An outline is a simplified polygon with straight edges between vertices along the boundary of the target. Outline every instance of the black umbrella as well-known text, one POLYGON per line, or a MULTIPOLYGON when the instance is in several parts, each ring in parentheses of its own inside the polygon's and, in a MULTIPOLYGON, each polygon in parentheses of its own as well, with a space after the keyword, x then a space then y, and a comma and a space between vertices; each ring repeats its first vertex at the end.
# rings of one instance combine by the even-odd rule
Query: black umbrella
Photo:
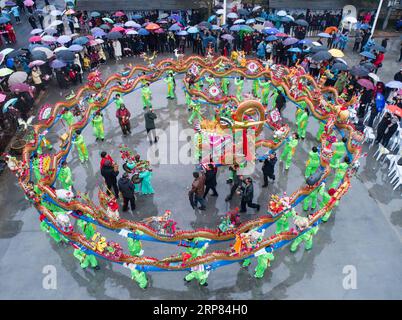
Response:
POLYGON ((349 68, 346 64, 339 62, 335 63, 332 67, 332 70, 345 71, 349 69, 349 68))
POLYGON ((238 15, 242 15, 247 16, 251 13, 250 12, 244 9, 239 9, 237 12, 238 15))
POLYGON ((332 58, 332 55, 327 51, 320 51, 316 53, 311 57, 312 59, 313 60, 319 62, 326 60, 328 60, 332 58))
POLYGON ((325 46, 313 46, 309 48, 311 49, 310 50, 312 53, 316 53, 322 51, 328 51, 328 48, 325 46))
POLYGON ((367 69, 362 66, 356 65, 351 68, 350 73, 355 76, 361 77, 366 76, 370 73, 367 69))
POLYGON ((361 65, 361 66, 370 71, 372 71, 376 68, 374 64, 369 62, 367 62, 361 65))
POLYGON ((206 21, 203 21, 197 25, 200 27, 211 28, 211 23, 210 23, 206 21))
POLYGON ((57 59, 58 59, 64 62, 69 62, 74 61, 75 57, 75 53, 69 50, 62 50, 57 52, 56 51, 56 55, 57 59))
POLYGON ((7 53, 7 57, 12 58, 14 58, 18 56, 26 54, 26 51, 23 51, 20 47, 20 49, 15 50, 11 52, 8 55, 7 53))
POLYGON ((32 51, 31 56, 31 61, 39 60, 43 61, 47 61, 47 57, 45 52, 38 50, 34 50, 36 51, 32 51))
POLYGON ((296 21, 295 19, 295 24, 306 27, 310 24, 306 21, 307 20, 302 19, 297 19, 296 21))
POLYGON ((107 34, 106 37, 111 40, 114 40, 122 38, 122 34, 119 32, 111 32, 107 34))

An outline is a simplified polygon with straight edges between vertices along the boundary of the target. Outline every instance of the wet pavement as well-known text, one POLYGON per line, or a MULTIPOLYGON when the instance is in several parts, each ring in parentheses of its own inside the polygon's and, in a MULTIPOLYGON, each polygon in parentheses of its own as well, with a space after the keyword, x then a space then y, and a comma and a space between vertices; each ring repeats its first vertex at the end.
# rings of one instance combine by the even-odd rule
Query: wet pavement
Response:
MULTIPOLYGON (((402 261, 402 204, 401 189, 393 191, 387 175, 387 163, 378 163, 373 157, 376 147, 370 149, 365 145, 367 156, 361 160, 362 165, 357 177, 352 179, 352 187, 336 209, 328 222, 320 227, 312 251, 304 251, 302 245, 295 255, 286 247, 276 252, 275 259, 263 278, 258 280, 253 277, 256 260, 246 270, 238 264, 227 265, 210 273, 207 287, 200 287, 195 283, 186 284, 183 280, 186 272, 149 272, 150 286, 144 292, 130 278, 129 270, 104 260, 100 261, 101 271, 82 270, 72 254, 74 248, 57 244, 39 229, 38 214, 24 198, 13 175, 7 170, 0 177, 0 299, 402 299, 402 275, 400 268, 402 261), (57 273, 57 288, 53 290, 44 289, 43 284, 47 266, 54 266, 57 273), (356 289, 345 289, 344 283, 350 269, 356 269, 356 289)), ((96 142, 89 125, 83 132, 90 155, 90 163, 80 164, 76 150, 71 151, 67 160, 72 170, 77 190, 87 191, 94 199, 102 179, 99 169, 100 152, 106 150, 122 164, 117 145, 124 143, 144 157, 152 152, 158 152, 162 156, 167 149, 169 164, 157 164, 153 166, 155 196, 137 196, 137 211, 120 214, 127 219, 140 220, 170 209, 180 228, 187 229, 204 227, 215 228, 226 211, 240 205, 236 196, 230 204, 223 201, 229 190, 227 169, 219 169, 217 189, 220 197, 208 197, 206 212, 191 210, 186 193, 192 181, 193 164, 174 164, 176 154, 169 151, 177 141, 175 130, 191 129, 187 123, 188 113, 181 88, 181 76, 177 76, 176 100, 166 100, 166 84, 161 81, 151 85, 154 109, 158 117, 156 123, 161 139, 156 147, 150 148, 146 138, 140 94, 138 90, 123 97, 132 115, 132 134, 124 138, 116 120, 114 103, 104 112, 105 142, 96 142)), ((276 166, 277 180, 262 190, 262 178, 260 163, 253 175, 256 201, 264 207, 272 194, 284 191, 292 194, 303 182, 303 176, 308 152, 315 143, 314 137, 318 129, 317 121, 310 119, 307 138, 304 142, 300 142, 291 168, 286 174, 281 163, 276 166)), ((395 61, 399 52, 399 40, 393 40, 379 76, 387 83, 401 66, 395 61)), ((162 258, 183 250, 175 246, 143 241, 144 255, 162 258)), ((123 63, 143 63, 139 59, 125 59, 120 63, 113 62, 101 67, 104 77, 123 69, 123 63)), ((46 102, 53 103, 63 98, 67 92, 52 88, 45 98, 46 102)), ((66 130, 59 122, 47 136, 57 148, 57 136, 66 130)), ((102 228, 102 232, 109 240, 117 240, 127 249, 123 238, 102 228)), ((294 107, 289 102, 283 114, 288 121, 294 123, 294 107)), ((179 151, 186 153, 187 133, 183 133, 178 143, 179 151)), ((262 214, 250 210, 242 217, 243 222, 262 214)), ((228 243, 210 246, 209 251, 226 247, 228 243)), ((356 61, 357 55, 346 57, 347 61, 356 61)), ((267 237, 275 231, 272 227, 265 232, 267 237)), ((252 82, 247 82, 244 92, 250 90, 252 82)), ((264 136, 269 137, 273 133, 265 129, 264 136)))

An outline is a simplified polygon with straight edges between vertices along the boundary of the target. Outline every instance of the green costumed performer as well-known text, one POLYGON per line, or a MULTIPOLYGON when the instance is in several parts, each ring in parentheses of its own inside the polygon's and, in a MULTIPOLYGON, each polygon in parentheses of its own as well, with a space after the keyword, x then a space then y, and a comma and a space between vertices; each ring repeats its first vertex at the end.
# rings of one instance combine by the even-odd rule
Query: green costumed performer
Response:
POLYGON ((197 102, 194 100, 197 98, 193 97, 191 102, 189 106, 189 107, 192 111, 192 112, 188 120, 188 123, 191 124, 192 124, 194 118, 197 117, 200 123, 202 121, 201 110, 201 105, 197 102))
POLYGON ((71 142, 75 145, 78 152, 79 158, 81 162, 82 163, 83 163, 89 160, 89 157, 87 148, 83 137, 80 130, 76 130, 76 134, 75 139, 71 142))
MULTIPOLYGON (((196 268, 192 268, 192 270, 189 274, 185 276, 184 281, 189 282, 194 279, 198 281, 201 286, 208 286, 207 281, 209 273, 209 271, 205 271, 203 265, 198 266, 194 267, 196 268)), ((201 257, 205 252, 209 245, 208 243, 205 243, 203 247, 198 249, 199 248, 192 248, 197 250, 192 250, 192 258, 201 257)))
POLYGON ((139 173, 139 177, 142 179, 141 182, 141 193, 144 194, 154 194, 154 190, 151 183, 151 179, 153 174, 152 171, 153 170, 149 168, 148 170, 143 171, 139 173))
MULTIPOLYGON (((124 104, 124 100, 122 98, 120 94, 116 94, 115 97, 115 99, 116 109, 119 109, 122 104, 124 104)), ((88 102, 90 102, 89 99, 88 102)))
POLYGON ((200 80, 194 83, 194 89, 198 91, 201 91, 203 86, 203 82, 201 78, 200 79, 200 80))
POLYGON ((330 189, 332 188, 337 189, 340 182, 341 182, 345 175, 350 163, 350 159, 346 156, 344 160, 338 167, 335 172, 335 176, 333 181, 331 185, 330 184, 330 189))
POLYGON ((140 288, 145 289, 146 289, 148 282, 146 274, 144 271, 140 271, 134 268, 132 269, 131 270, 131 278, 137 282, 140 288))
POLYGON ((270 262, 274 260, 274 256, 272 252, 268 252, 258 256, 257 261, 257 265, 255 269, 255 272, 254 277, 257 278, 262 278, 264 275, 266 269, 270 266, 270 262))
POLYGON ((307 108, 305 108, 301 115, 299 117, 296 123, 298 128, 298 134, 301 139, 305 139, 309 116, 309 112, 307 108))
MULTIPOLYGON (((253 240, 252 239, 253 244, 252 246, 254 247, 260 243, 263 239, 263 236, 265 232, 265 229, 264 229, 259 232, 258 233, 258 228, 256 228, 250 232, 253 234, 256 234, 256 236, 252 236, 253 240)), ((242 267, 248 267, 251 263, 251 258, 246 258, 243 262, 242 267)))
POLYGON ((210 75, 207 75, 209 76, 205 78, 205 80, 208 84, 209 87, 213 86, 213 84, 214 86, 216 82, 215 79, 211 73, 210 75))
POLYGON ((230 80, 227 78, 222 78, 221 81, 221 87, 223 92, 225 96, 227 96, 229 92, 229 88, 230 80))
POLYGON ((74 122, 74 117, 73 113, 66 108, 65 107, 62 115, 61 118, 66 122, 68 126, 71 126, 74 122))
POLYGON ((34 175, 36 182, 39 182, 41 180, 42 176, 40 170, 40 160, 37 153, 35 153, 33 157, 32 164, 34 175))
POLYGON ((87 221, 80 219, 77 222, 77 224, 85 235, 86 239, 91 240, 94 235, 96 230, 96 226, 93 224, 87 221))
POLYGON ((52 150, 53 148, 53 147, 49 140, 47 140, 43 135, 42 138, 39 144, 37 151, 38 154, 42 154, 43 153, 43 149, 45 146, 48 150, 52 150))
POLYGON ((313 227, 304 233, 300 236, 299 236, 294 240, 293 241, 291 246, 290 249, 291 252, 295 252, 298 248, 298 247, 303 241, 305 244, 305 250, 309 250, 312 249, 313 243, 313 237, 318 231, 318 226, 314 226, 316 227, 313 227))
POLYGON ((73 255, 79 260, 81 268, 85 269, 86 268, 89 266, 92 268, 96 269, 94 270, 99 270, 100 268, 98 265, 97 259, 96 259, 95 255, 89 254, 87 254, 78 248, 74 250, 73 255))
POLYGON ((201 161, 202 155, 202 135, 199 131, 195 131, 194 134, 193 141, 194 151, 194 155, 195 163, 199 163, 201 161))
MULTIPOLYGON (((167 84, 167 90, 168 92, 167 99, 173 99, 175 98, 174 89, 174 79, 172 74, 168 74, 168 75, 164 80, 167 84)), ((150 106, 149 104, 148 106, 150 106)))
POLYGON ((330 167, 334 169, 338 168, 340 161, 343 157, 345 154, 347 150, 346 148, 347 138, 345 137, 343 137, 341 141, 338 141, 332 144, 333 148, 334 148, 334 152, 330 162, 330 167))
POLYGON ((236 96, 239 101, 241 101, 243 100, 242 93, 244 85, 244 77, 240 76, 242 77, 236 78, 235 77, 234 83, 236 86, 236 96))
POLYGON ((104 133, 103 116, 99 109, 98 111, 96 111, 94 116, 92 120, 93 131, 94 135, 95 136, 97 141, 100 140, 104 141, 104 133))
POLYGON ((315 189, 304 199, 303 204, 303 210, 305 211, 309 210, 310 206, 310 202, 311 204, 311 209, 315 209, 317 205, 317 199, 319 191, 320 189, 321 191, 321 187, 318 187, 315 189))
MULTIPOLYGON (((128 237, 127 239, 128 247, 129 251, 132 256, 136 256, 138 257, 142 255, 143 253, 141 241, 138 239, 133 239, 135 238, 128 237)), ((136 229, 135 234, 139 235, 143 235, 144 233, 141 231, 136 229)))
POLYGON ((292 207, 292 209, 287 211, 283 214, 281 216, 277 221, 276 224, 276 234, 280 234, 281 232, 285 232, 289 231, 290 227, 289 219, 295 216, 296 213, 294 209, 292 207))
POLYGON ((187 106, 189 106, 191 102, 191 98, 190 94, 186 91, 185 92, 185 102, 187 106))
POLYGON ((318 152, 318 148, 314 146, 310 152, 309 153, 309 157, 306 164, 305 177, 307 178, 313 174, 314 174, 317 169, 319 168, 320 164, 320 156, 318 152))
POLYGON ((306 102, 302 101, 298 103, 299 105, 296 109, 295 119, 295 123, 297 123, 298 122, 300 118, 303 113, 303 112, 307 107, 307 106, 306 102))
POLYGON ((63 189, 72 191, 71 190, 71 189, 74 183, 73 181, 71 169, 67 166, 67 162, 65 160, 62 164, 62 168, 61 166, 58 176, 58 179, 61 183, 63 189))
POLYGON ((281 155, 280 160, 285 162, 285 169, 288 170, 289 168, 298 143, 298 139, 299 137, 297 133, 293 133, 289 140, 286 143, 283 151, 281 155))
POLYGON ((264 105, 268 105, 269 99, 269 95, 270 91, 271 83, 270 81, 266 79, 265 83, 260 80, 258 82, 259 86, 262 88, 261 95, 261 103, 264 105))
POLYGON ((326 123, 322 121, 320 121, 319 124, 319 128, 316 135, 316 139, 317 141, 321 141, 321 137, 325 130, 325 127, 326 123))
POLYGON ((255 97, 260 98, 260 95, 261 97, 259 90, 260 92, 259 83, 259 79, 254 79, 252 83, 252 93, 254 96, 255 97))
MULTIPOLYGON (((320 189, 320 195, 322 196, 322 200, 320 204, 320 209, 327 205, 334 195, 335 195, 336 191, 335 189, 329 189, 327 193, 325 190, 325 188, 321 188, 323 189, 320 189)), ((330 217, 332 213, 332 210, 328 210, 322 218, 323 223, 327 222, 330 217)), ((336 207, 339 203, 339 201, 338 200, 335 204, 336 207)))
POLYGON ((149 87, 149 83, 146 83, 141 89, 141 96, 143 105, 143 109, 145 109, 148 107, 152 107, 151 101, 152 95, 152 93, 149 87))

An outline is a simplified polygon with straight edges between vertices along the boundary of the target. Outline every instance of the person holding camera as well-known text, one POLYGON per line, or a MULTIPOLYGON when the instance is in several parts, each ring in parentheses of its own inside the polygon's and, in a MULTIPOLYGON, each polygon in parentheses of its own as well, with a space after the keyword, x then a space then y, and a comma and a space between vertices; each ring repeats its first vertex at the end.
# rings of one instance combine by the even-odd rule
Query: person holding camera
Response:
POLYGON ((241 187, 242 193, 241 204, 241 208, 240 212, 243 212, 241 213, 247 212, 247 210, 246 206, 250 207, 251 208, 256 208, 257 211, 261 210, 260 209, 260 205, 252 202, 254 194, 253 185, 252 179, 250 177, 245 179, 245 187, 241 187))
POLYGON ((264 161, 263 164, 262 169, 264 180, 264 184, 262 187, 264 188, 268 186, 268 177, 273 180, 275 180, 275 176, 274 171, 275 165, 277 161, 276 153, 274 152, 270 154, 269 155, 264 161))

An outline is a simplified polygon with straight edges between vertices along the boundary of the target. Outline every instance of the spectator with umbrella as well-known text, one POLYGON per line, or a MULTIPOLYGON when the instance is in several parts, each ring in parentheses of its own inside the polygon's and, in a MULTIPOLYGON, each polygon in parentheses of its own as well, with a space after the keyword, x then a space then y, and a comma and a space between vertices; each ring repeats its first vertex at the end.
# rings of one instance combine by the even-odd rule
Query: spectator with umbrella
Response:
POLYGON ((31 25, 32 29, 37 29, 37 26, 35 17, 31 14, 28 19, 29 24, 31 25))
POLYGON ((40 95, 41 91, 44 90, 44 86, 41 77, 42 74, 40 70, 37 66, 33 66, 31 74, 32 80, 36 88, 38 95, 40 95))

